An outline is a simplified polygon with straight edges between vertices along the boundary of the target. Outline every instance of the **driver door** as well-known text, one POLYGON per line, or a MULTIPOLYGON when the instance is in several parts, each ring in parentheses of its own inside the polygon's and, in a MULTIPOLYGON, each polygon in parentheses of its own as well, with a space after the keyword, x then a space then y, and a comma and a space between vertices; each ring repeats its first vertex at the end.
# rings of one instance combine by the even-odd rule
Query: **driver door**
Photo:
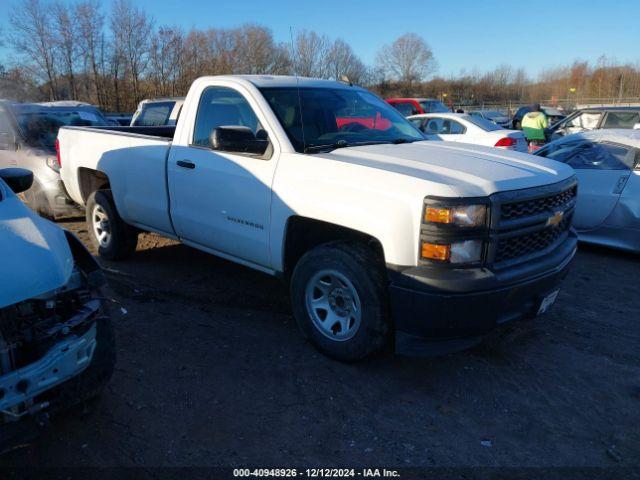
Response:
POLYGON ((267 149, 268 154, 261 156, 225 151, 214 151, 210 142, 211 131, 220 126, 242 126, 250 128, 255 133, 266 134, 253 104, 241 93, 233 88, 220 86, 209 86, 204 89, 201 95, 192 132, 188 141, 172 146, 168 161, 168 174, 172 221, 178 237, 185 241, 224 254, 266 267, 270 267, 269 244, 269 234, 271 199, 271 187, 277 159, 272 146, 267 149))
POLYGON ((635 159, 635 150, 630 147, 617 144, 601 142, 603 143, 588 143, 576 149, 576 152, 565 162, 575 169, 578 179, 578 197, 576 211, 574 218, 574 225, 579 230, 589 230, 597 227, 603 223, 615 208, 631 174, 635 159))

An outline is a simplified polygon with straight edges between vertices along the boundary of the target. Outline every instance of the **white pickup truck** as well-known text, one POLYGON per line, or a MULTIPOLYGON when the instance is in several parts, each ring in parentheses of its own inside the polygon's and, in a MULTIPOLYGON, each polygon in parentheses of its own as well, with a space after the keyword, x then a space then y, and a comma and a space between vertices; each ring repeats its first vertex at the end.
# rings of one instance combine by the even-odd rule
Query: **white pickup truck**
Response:
POLYGON ((576 236, 571 226, 577 188, 573 170, 563 164, 523 154, 485 147, 424 141, 423 135, 388 104, 362 88, 334 81, 278 76, 223 76, 199 78, 191 87, 176 127, 62 127, 57 140, 62 179, 71 198, 86 207, 89 230, 103 258, 120 259, 135 251, 139 230, 154 232, 289 281, 293 313, 303 333, 324 353, 344 361, 362 358, 394 339, 397 351, 412 354, 435 353, 467 347, 505 321, 542 314, 557 297, 558 288, 576 251, 576 236))

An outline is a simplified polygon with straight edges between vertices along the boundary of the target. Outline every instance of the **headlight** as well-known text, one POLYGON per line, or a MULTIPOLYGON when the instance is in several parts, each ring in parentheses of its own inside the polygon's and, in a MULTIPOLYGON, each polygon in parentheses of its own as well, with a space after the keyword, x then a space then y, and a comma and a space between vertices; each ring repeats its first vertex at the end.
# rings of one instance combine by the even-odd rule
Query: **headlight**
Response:
POLYGON ((435 243, 423 241, 421 245, 421 258, 428 260, 433 260, 453 264, 471 264, 480 262, 482 260, 483 240, 466 240, 449 243, 435 243))
POLYGON ((476 228, 485 226, 487 218, 487 209, 486 205, 468 205, 446 206, 429 206, 427 205, 424 212, 424 220, 426 223, 447 224, 465 228, 476 228))

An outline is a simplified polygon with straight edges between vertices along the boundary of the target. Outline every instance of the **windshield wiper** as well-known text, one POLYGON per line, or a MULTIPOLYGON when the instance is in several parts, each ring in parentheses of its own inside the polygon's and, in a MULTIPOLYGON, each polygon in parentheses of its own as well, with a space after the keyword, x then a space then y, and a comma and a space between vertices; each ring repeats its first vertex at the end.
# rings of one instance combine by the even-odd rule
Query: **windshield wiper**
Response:
POLYGON ((340 140, 334 144, 318 145, 312 145, 305 148, 303 152, 307 153, 324 150, 328 152, 338 148, 353 147, 386 144, 406 143, 410 143, 415 140, 399 139, 395 139, 393 140, 385 140, 369 141, 357 142, 349 143, 344 140, 340 140))
POLYGON ((321 151, 325 151, 329 152, 335 149, 342 148, 346 148, 344 147, 351 146, 344 140, 339 140, 332 144, 312 145, 305 147, 304 150, 305 153, 321 151))

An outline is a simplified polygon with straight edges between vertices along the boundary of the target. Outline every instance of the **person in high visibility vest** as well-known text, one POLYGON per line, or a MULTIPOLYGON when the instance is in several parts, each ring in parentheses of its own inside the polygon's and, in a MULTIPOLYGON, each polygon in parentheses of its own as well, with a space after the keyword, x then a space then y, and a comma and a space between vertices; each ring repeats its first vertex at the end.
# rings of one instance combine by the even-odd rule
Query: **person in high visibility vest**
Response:
POLYGON ((539 104, 534 104, 532 107, 532 111, 523 116, 521 123, 522 129, 529 143, 544 143, 546 139, 544 130, 548 127, 548 121, 546 115, 542 112, 539 104))

